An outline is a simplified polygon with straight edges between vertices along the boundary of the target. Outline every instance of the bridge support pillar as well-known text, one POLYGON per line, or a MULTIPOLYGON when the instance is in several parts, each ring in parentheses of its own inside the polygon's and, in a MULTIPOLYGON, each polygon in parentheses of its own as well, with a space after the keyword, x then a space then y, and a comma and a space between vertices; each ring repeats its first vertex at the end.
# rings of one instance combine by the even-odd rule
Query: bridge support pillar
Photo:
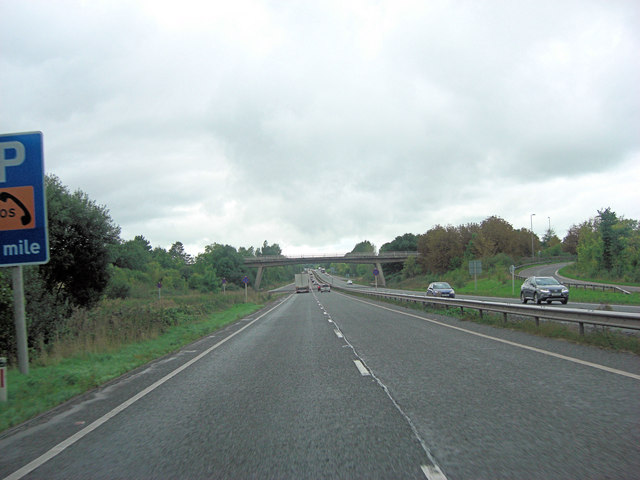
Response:
POLYGON ((263 273, 263 267, 259 265, 256 277, 255 287, 254 287, 256 291, 259 290, 262 277, 263 273))
POLYGON ((380 282, 379 281, 380 285, 381 286, 385 287, 386 285, 385 277, 384 276, 382 266, 379 262, 375 264, 377 269, 379 273, 378 275, 380 282))

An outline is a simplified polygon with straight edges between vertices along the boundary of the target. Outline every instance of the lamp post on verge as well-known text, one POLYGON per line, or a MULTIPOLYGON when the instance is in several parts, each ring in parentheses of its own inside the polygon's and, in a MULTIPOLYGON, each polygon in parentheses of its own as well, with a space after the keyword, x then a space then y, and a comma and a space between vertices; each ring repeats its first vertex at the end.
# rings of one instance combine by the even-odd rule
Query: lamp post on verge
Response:
POLYGON ((531 228, 531 246, 532 258, 536 257, 535 256, 534 251, 534 239, 532 223, 532 218, 535 214, 536 213, 532 213, 530 216, 531 228))

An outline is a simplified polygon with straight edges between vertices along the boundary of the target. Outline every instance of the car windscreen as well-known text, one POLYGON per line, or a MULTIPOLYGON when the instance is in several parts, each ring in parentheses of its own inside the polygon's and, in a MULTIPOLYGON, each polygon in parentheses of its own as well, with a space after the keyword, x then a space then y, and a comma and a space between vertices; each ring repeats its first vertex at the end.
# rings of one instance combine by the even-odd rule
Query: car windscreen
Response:
POLYGON ((548 277, 550 278, 538 278, 537 280, 537 284, 540 285, 557 285, 560 283, 554 278, 548 277))

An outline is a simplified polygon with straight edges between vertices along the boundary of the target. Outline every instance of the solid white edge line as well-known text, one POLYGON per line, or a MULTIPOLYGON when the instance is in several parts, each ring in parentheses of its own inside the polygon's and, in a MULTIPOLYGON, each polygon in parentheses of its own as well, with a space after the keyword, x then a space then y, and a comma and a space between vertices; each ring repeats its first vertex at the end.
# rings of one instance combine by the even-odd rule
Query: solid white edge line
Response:
POLYGON ((339 338, 343 338, 343 337, 342 333, 338 330, 336 330, 338 329, 334 330, 335 335, 339 338))
POLYGON ((426 465, 422 465, 421 468, 425 476, 429 480, 447 480, 447 478, 439 468, 437 465, 428 466, 426 465))
POLYGON ((371 374, 370 373, 360 360, 354 360, 354 363, 362 376, 368 376, 371 374))
POLYGON ((613 368, 568 356, 518 343, 469 330, 424 317, 409 313, 396 310, 355 298, 349 297, 354 300, 379 308, 383 309, 429 322, 452 329, 512 346, 575 363, 637 380, 640 380, 640 375, 613 368))
POLYGON ((288 299, 276 305, 241 328, 237 331, 212 346, 186 363, 179 367, 115 408, 73 435, 55 446, 34 460, 3 479, 4 480, 18 480, 56 456, 63 451, 119 413, 163 384, 235 336, 269 313, 282 305, 291 298, 291 295, 288 299))

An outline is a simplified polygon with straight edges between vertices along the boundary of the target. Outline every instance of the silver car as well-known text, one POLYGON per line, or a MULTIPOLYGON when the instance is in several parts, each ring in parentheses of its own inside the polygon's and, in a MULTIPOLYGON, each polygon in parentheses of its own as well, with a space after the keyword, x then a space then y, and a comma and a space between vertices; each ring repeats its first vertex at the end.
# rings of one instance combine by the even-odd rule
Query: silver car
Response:
POLYGON ((444 297, 455 298, 455 292, 453 288, 446 282, 432 282, 428 287, 426 294, 428 296, 433 296, 444 297))

